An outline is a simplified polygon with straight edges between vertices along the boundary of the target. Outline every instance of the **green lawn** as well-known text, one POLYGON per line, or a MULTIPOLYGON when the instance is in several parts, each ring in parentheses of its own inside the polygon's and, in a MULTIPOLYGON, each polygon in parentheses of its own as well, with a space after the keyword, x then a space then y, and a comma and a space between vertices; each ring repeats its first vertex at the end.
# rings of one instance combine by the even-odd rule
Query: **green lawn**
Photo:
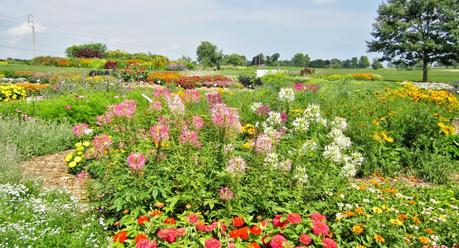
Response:
POLYGON ((89 69, 85 68, 64 67, 47 66, 37 65, 14 64, 13 64, 9 64, 5 65, 0 65, 0 72, 5 71, 24 71, 45 72, 80 72, 89 71, 89 69))

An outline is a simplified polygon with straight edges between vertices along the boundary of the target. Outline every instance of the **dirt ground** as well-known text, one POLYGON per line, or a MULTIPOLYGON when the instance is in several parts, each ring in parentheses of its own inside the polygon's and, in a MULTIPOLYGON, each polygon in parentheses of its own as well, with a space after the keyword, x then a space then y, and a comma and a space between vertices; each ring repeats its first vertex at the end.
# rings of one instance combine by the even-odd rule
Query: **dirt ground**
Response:
POLYGON ((30 160, 23 162, 21 166, 23 176, 32 180, 40 182, 43 184, 44 188, 51 189, 63 189, 68 191, 83 202, 87 200, 87 193, 85 189, 85 180, 79 179, 75 176, 68 173, 66 164, 64 160, 65 155, 71 151, 64 151, 46 156, 35 157, 30 160))

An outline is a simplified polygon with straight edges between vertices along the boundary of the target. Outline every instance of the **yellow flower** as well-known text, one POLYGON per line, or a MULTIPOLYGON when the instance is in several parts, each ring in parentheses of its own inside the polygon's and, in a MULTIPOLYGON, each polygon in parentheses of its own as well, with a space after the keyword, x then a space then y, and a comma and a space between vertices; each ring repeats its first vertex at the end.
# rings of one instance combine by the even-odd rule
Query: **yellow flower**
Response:
POLYGON ((423 245, 428 245, 430 242, 429 238, 425 237, 419 237, 418 239, 420 243, 425 244, 423 245))
POLYGON ((374 235, 374 239, 376 243, 380 243, 381 244, 385 243, 385 241, 384 237, 383 237, 380 235, 374 235))
POLYGON ((378 213, 378 214, 383 212, 383 210, 381 208, 377 207, 373 207, 372 210, 374 213, 378 213))
POLYGON ((396 225, 403 225, 403 222, 401 220, 397 219, 390 219, 390 223, 396 225))
POLYGON ((441 122, 437 123, 437 124, 440 128, 441 133, 442 133, 446 136, 450 135, 455 133, 455 127, 451 125, 447 125, 441 122))
POLYGON ((242 127, 242 133, 249 135, 254 135, 256 133, 256 129, 254 125, 250 124, 247 124, 242 127))
POLYGON ((88 147, 89 147, 91 143, 89 141, 85 141, 84 143, 83 141, 83 146, 88 147))
POLYGON ((248 141, 241 145, 243 146, 240 146, 244 149, 248 150, 252 150, 255 144, 254 141, 250 140, 248 141))
POLYGON ((364 228, 363 225, 359 224, 358 225, 354 225, 352 228, 352 231, 353 233, 358 235, 363 233, 364 232, 364 228))
POLYGON ((77 167, 75 166, 77 165, 76 162, 73 161, 71 162, 67 165, 71 168, 77 167))
POLYGON ((82 151, 78 151, 77 154, 78 155, 80 156, 84 154, 83 153, 82 151))
POLYGON ((363 245, 357 245, 356 248, 367 248, 363 245))
POLYGON ((76 156, 73 161, 77 163, 81 162, 82 158, 80 156, 76 156))
POLYGON ((70 162, 72 159, 73 155, 74 154, 70 153, 65 157, 64 161, 65 159, 65 162, 70 162))

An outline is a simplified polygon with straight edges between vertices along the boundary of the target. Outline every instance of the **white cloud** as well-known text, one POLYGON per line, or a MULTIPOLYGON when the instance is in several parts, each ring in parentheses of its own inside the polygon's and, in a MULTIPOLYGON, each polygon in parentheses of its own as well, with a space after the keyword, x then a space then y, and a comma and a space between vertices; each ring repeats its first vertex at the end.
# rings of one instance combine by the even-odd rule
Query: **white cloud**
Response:
MULTIPOLYGON (((32 33, 32 29, 30 25, 26 22, 20 25, 16 26, 15 26, 6 30, 6 33, 11 36, 22 36, 27 35, 32 33)), ((39 23, 36 23, 35 26, 35 32, 38 33, 43 32, 48 29, 47 28, 47 27, 39 23)))

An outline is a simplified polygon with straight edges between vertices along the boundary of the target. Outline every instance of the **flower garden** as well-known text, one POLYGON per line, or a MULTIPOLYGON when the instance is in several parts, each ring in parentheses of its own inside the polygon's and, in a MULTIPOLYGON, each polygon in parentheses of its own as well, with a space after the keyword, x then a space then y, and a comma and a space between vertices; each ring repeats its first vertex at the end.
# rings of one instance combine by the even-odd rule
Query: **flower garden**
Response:
MULTIPOLYGON (((5 147, 0 155, 5 159, 0 180, 0 235, 6 247, 23 246, 46 247, 62 245, 64 241, 77 247, 241 247, 456 247, 459 243, 459 189, 458 185, 459 137, 458 132, 459 100, 453 91, 422 89, 409 82, 401 83, 385 82, 380 76, 371 74, 355 74, 347 76, 300 76, 281 73, 265 76, 259 79, 237 75, 184 73, 180 65, 164 62, 164 71, 151 70, 133 62, 111 75, 83 75, 77 73, 45 74, 21 72, 25 79, 0 85, 0 144, 5 147), (79 202, 61 192, 45 192, 25 179, 10 176, 28 158, 67 151, 59 160, 65 164, 67 176, 80 181, 87 193, 85 208, 80 210, 79 202), (59 220, 55 209, 64 209, 62 215, 66 220, 59 220), (10 206, 17 203, 22 214, 9 215, 18 209, 10 206), (29 225, 35 226, 24 234, 29 225)), ((68 62, 53 60, 54 65, 66 66, 68 62)))

